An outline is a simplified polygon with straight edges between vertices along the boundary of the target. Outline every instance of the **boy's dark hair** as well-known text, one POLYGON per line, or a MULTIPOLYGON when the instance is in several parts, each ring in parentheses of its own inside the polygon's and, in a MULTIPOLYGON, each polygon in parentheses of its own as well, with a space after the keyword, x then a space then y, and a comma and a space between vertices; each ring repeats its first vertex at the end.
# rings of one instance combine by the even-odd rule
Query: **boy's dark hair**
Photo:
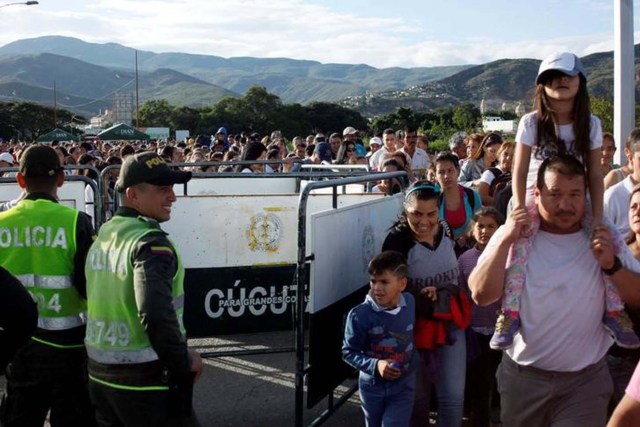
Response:
POLYGON ((401 278, 407 277, 408 269, 406 259, 400 252, 394 251, 383 251, 375 256, 369 263, 368 270, 369 275, 377 275, 382 274, 386 271, 389 271, 393 274, 401 278))

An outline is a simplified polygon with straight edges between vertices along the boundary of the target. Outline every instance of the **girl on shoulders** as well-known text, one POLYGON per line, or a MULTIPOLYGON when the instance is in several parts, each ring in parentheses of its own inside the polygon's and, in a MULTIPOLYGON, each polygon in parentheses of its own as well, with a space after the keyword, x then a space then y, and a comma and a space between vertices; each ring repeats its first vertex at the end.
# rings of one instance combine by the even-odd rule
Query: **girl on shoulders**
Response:
POLYGON ((558 154, 570 154, 582 161, 586 168, 589 192, 593 213, 594 227, 602 222, 604 188, 601 163, 602 132, 600 120, 591 113, 586 76, 580 59, 573 53, 564 52, 553 54, 541 62, 536 82, 536 89, 534 97, 534 111, 523 116, 519 124, 516 139, 515 161, 513 169, 514 201, 514 208, 524 208, 533 192, 539 167, 543 160, 558 154))

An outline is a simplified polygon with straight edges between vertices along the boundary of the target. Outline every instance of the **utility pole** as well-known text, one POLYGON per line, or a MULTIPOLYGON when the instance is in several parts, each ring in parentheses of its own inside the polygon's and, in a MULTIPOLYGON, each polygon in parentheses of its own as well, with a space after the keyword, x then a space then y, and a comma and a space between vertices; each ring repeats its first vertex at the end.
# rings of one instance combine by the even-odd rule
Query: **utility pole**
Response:
POLYGON ((138 53, 136 49, 135 54, 135 79, 136 101, 136 129, 139 129, 139 98, 138 65, 138 53))
POLYGON ((635 125, 635 77, 634 54, 634 15, 633 0, 614 0, 614 123, 614 135, 618 148, 615 157, 615 163, 626 164, 626 157, 623 148, 627 137, 635 125))
POLYGON ((57 127, 57 98, 56 83, 54 79, 53 86, 53 91, 54 111, 54 129, 58 128, 57 127))

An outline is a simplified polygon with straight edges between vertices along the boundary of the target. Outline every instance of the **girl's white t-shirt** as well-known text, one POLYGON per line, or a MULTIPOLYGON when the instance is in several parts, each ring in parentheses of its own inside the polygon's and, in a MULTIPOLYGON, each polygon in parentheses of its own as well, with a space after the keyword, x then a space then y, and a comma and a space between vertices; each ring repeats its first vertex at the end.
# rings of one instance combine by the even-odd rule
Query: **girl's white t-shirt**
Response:
MULTIPOLYGON (((532 112, 523 116, 519 123, 516 138, 516 142, 532 147, 526 186, 527 194, 532 194, 537 178, 538 171, 541 164, 544 159, 536 155, 537 135, 537 112, 532 112)), ((590 136, 590 150, 602 148, 602 134, 601 123, 598 117, 591 115, 590 136)), ((559 139, 565 143, 567 153, 575 154, 574 147, 574 135, 572 123, 558 126, 557 131, 559 139)), ((578 159, 582 160, 580 156, 576 155, 578 159)))

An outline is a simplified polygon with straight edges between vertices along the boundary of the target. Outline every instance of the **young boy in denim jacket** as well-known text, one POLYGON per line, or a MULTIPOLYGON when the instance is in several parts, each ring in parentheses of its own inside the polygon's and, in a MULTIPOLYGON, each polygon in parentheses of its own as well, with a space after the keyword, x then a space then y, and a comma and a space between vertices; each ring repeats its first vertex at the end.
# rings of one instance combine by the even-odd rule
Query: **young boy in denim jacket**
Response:
POLYGON ((372 427, 385 425, 404 426, 409 424, 413 405, 415 382, 415 357, 413 331, 415 315, 415 304, 412 295, 403 292, 407 283, 407 268, 406 261, 400 253, 393 251, 385 251, 375 256, 369 264, 370 290, 364 301, 349 312, 346 323, 342 352, 344 361, 359 370, 359 393, 367 427, 372 427))

